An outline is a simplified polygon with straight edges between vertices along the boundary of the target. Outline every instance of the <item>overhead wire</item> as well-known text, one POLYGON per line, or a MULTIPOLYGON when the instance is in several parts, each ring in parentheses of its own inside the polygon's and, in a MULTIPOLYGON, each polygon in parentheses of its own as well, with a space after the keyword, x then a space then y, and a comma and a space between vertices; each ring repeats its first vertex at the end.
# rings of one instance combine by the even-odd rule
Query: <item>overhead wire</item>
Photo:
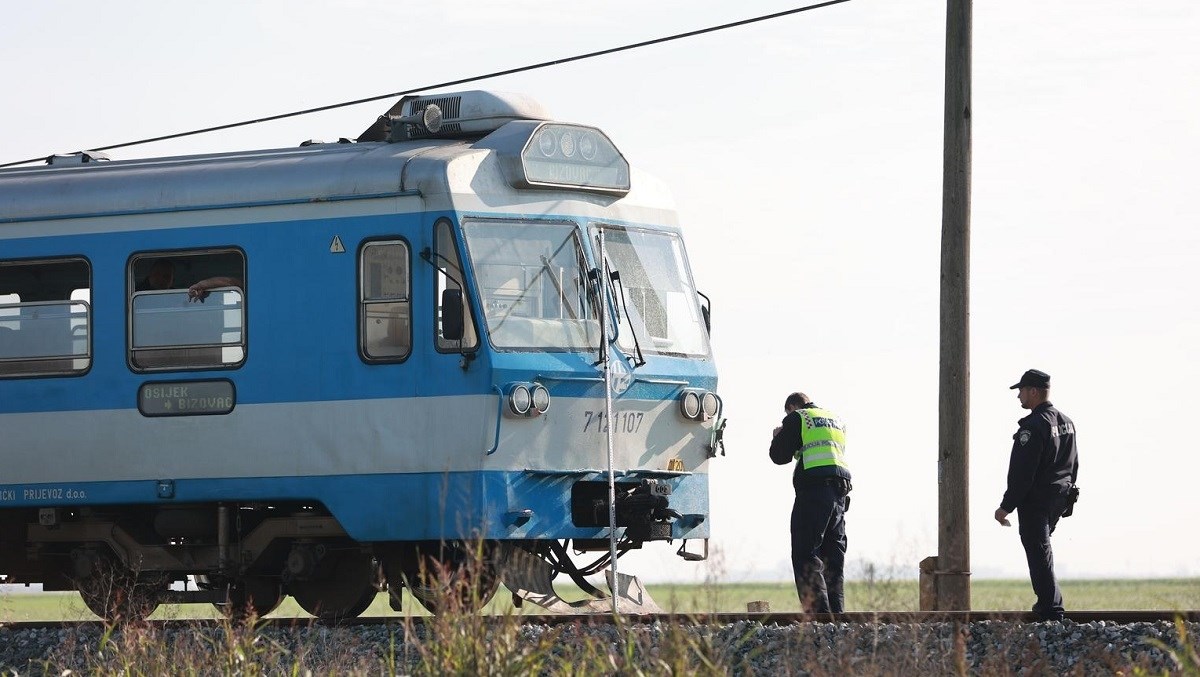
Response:
MULTIPOLYGON (((766 21, 847 2, 851 0, 830 0, 823 2, 709 27, 553 60, 412 88, 405 90, 285 113, 198 129, 87 149, 83 152, 97 152, 174 139, 268 122, 408 95, 419 92, 470 83, 574 62, 641 48, 766 21)), ((0 168, 45 161, 47 155, 34 158, 1 164, 0 168)))

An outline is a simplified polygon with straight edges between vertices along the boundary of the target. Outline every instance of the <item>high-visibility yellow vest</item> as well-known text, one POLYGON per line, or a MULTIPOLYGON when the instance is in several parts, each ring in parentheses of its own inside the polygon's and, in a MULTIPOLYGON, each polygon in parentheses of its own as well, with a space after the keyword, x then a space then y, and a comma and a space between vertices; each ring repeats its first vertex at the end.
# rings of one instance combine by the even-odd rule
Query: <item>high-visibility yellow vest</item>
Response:
POLYGON ((795 458, 801 461, 805 470, 821 467, 834 466, 849 469, 845 459, 845 429, 843 424, 832 412, 815 407, 798 409, 802 424, 802 447, 795 452, 795 458))

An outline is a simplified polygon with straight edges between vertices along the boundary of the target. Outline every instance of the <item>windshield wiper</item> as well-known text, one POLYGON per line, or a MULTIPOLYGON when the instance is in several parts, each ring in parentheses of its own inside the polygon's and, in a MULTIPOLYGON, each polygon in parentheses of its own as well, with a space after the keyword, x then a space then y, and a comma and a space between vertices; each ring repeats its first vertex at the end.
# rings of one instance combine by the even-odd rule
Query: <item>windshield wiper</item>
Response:
MULTIPOLYGON (((628 325, 633 338, 636 354, 636 359, 633 366, 635 368, 642 366, 646 363, 640 345, 640 340, 633 323, 633 319, 629 309, 619 271, 614 270, 610 270, 609 276, 615 288, 619 288, 620 307, 623 308, 625 317, 628 321, 628 325)), ((619 309, 618 312, 617 323, 621 323, 621 314, 619 309)), ((626 358, 632 358, 627 355, 626 358)))

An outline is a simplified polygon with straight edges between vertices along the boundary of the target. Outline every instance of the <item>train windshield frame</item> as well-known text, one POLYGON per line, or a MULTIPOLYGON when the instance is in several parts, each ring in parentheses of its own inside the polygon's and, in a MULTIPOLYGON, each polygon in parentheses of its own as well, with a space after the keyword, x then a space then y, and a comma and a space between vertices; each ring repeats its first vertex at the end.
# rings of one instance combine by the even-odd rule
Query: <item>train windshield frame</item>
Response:
POLYGON ((477 286, 485 325, 493 346, 499 350, 522 350, 595 352, 600 346, 599 305, 587 276, 588 268, 578 224, 568 221, 511 220, 469 218, 462 221, 462 233, 477 286))
POLYGON ((607 273, 618 273, 612 292, 621 310, 621 323, 617 336, 617 345, 627 353, 640 350, 643 354, 691 357, 708 357, 710 350, 707 334, 698 303, 698 295, 693 284, 682 240, 678 232, 609 224, 592 224, 593 237, 603 230, 607 273))

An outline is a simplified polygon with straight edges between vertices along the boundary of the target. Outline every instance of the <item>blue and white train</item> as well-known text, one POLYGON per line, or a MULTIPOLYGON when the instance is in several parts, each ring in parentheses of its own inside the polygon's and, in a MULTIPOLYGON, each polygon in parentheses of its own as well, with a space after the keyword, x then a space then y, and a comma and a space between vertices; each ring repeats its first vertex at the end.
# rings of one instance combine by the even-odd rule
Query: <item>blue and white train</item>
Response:
POLYGON ((105 618, 142 617, 164 601, 209 601, 232 613, 266 613, 291 594, 302 608, 327 621, 356 617, 386 588, 398 609, 404 587, 431 611, 444 610, 449 583, 469 581, 475 607, 505 582, 514 592, 549 606, 559 603, 548 583, 562 573, 604 598, 585 579, 646 542, 682 541, 681 557, 703 559, 709 535, 709 464, 722 447, 723 414, 709 341, 709 307, 694 284, 671 200, 661 184, 633 168, 599 129, 552 121, 535 102, 519 95, 473 91, 403 99, 357 139, 272 150, 118 161, 86 153, 50 157, 45 166, 0 170, 0 582, 79 590, 89 608, 105 618))

